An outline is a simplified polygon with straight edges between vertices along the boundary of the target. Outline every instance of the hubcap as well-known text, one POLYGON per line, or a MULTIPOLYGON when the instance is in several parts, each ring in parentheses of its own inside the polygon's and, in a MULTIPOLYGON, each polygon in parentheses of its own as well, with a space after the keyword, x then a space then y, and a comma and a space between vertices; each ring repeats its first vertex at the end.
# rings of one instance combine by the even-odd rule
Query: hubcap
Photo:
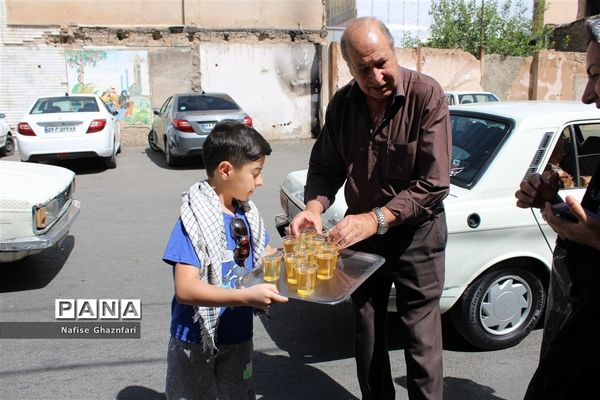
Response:
POLYGON ((506 335, 517 329, 527 318, 531 310, 532 304, 532 293, 531 289, 525 280, 518 276, 511 275, 502 277, 493 282, 488 289, 482 300, 479 316, 481 324, 486 331, 495 335, 506 335))
POLYGON ((156 143, 157 139, 156 134, 152 133, 150 133, 148 137, 150 147, 153 149, 155 149, 157 148, 157 144, 156 143))

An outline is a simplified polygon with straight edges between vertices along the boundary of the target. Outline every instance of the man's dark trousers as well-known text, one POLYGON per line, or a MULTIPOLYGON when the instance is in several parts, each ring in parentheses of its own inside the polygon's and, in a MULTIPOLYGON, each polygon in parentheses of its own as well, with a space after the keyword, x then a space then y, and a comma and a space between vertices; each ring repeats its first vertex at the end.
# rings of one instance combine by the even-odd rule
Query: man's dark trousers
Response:
POLYGON ((387 349, 386 328, 387 306, 392 283, 396 286, 396 300, 407 369, 407 386, 410 399, 432 399, 441 400, 443 396, 442 337, 439 303, 444 281, 445 248, 447 239, 446 213, 442 212, 431 219, 417 226, 402 225, 392 228, 386 235, 374 236, 354 246, 353 249, 383 256, 387 262, 352 294, 354 313, 354 343, 358 377, 363 399, 368 400, 395 399, 395 392, 387 349))

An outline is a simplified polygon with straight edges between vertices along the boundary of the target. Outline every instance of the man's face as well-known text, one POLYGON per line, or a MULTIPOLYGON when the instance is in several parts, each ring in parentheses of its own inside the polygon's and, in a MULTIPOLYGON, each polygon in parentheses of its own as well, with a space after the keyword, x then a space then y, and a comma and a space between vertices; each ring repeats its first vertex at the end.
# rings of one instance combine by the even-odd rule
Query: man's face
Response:
POLYGON ((359 27, 353 31, 349 37, 348 45, 347 61, 350 72, 363 92, 368 96, 379 101, 393 95, 398 84, 399 76, 399 72, 395 54, 386 38, 382 32, 375 28, 365 27, 359 27))
POLYGON ((600 106, 600 45, 592 40, 588 45, 586 59, 587 57, 587 67, 588 81, 582 97, 583 103, 588 104, 594 103, 598 109, 600 106))

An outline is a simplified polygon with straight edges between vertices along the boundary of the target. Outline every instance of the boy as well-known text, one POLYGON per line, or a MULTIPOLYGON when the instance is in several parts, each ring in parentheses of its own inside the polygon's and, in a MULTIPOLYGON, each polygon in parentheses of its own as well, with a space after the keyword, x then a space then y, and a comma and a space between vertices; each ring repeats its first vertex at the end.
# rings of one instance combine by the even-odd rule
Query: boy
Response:
POLYGON ((216 125, 203 144, 203 157, 208 179, 194 184, 183 196, 181 215, 175 225, 162 259, 173 266, 175 294, 172 304, 171 336, 167 357, 166 399, 231 399, 238 400, 255 398, 252 374, 252 349, 253 307, 266 310, 272 302, 284 302, 288 299, 279 295, 276 286, 271 284, 260 284, 248 288, 236 289, 238 277, 249 271, 264 254, 272 252, 263 221, 254 204, 248 199, 262 183, 262 171, 266 156, 272 152, 269 143, 255 130, 235 121, 225 121, 216 125))

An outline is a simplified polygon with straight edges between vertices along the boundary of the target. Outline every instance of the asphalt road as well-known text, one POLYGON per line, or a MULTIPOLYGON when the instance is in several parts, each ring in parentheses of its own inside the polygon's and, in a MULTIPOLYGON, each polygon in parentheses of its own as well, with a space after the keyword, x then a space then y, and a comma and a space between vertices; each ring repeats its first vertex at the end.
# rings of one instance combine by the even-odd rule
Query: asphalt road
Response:
MULTIPOLYGON (((88 399, 151 400, 164 399, 165 357, 168 335, 172 280, 170 268, 160 259, 171 228, 179 213, 180 193, 206 174, 198 159, 176 169, 167 169, 161 153, 154 153, 146 147, 126 147, 118 157, 118 168, 104 171, 97 163, 82 161, 59 164, 77 171, 77 197, 82 202, 81 212, 61 250, 54 249, 13 263, 0 264, 0 321, 54 321, 54 304, 56 298, 97 299, 142 299, 141 339, 0 339, 0 399, 88 399)), ((254 367, 258 399, 357 399, 360 393, 355 375, 351 334, 352 320, 350 305, 346 303, 334 306, 320 305, 292 300, 287 305, 275 305, 271 312, 272 319, 255 318, 254 367)), ((480 352, 467 345, 445 323, 444 328, 445 399, 521 399, 537 362, 541 331, 537 329, 519 345, 502 351, 480 352)), ((265 185, 253 196, 269 228, 273 245, 282 245, 272 221, 279 210, 278 186, 287 172, 306 167, 312 140, 272 141, 274 152, 266 161, 265 185)), ((390 313, 389 334, 392 368, 398 399, 407 399, 404 357, 401 345, 397 339, 397 324, 390 313)), ((18 160, 18 155, 4 159, 18 160)))

